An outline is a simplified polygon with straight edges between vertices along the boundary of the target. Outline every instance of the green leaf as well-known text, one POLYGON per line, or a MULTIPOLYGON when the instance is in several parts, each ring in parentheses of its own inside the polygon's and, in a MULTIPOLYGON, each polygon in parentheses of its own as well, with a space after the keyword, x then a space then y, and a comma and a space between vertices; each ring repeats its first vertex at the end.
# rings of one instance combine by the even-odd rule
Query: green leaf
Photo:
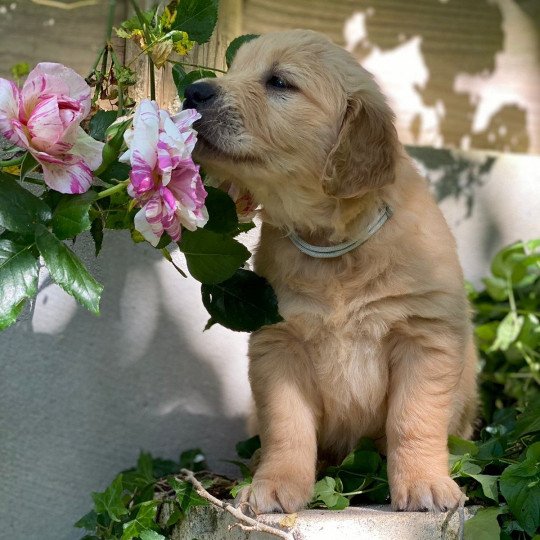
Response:
POLYGON ((489 351, 494 351, 499 350, 506 351, 517 338, 524 324, 524 318, 522 315, 518 315, 514 312, 509 312, 500 323, 498 327, 495 341, 489 351))
POLYGON ((103 492, 96 492, 92 493, 92 497, 95 507, 96 514, 107 514, 111 520, 117 522, 121 521, 120 517, 128 514, 128 509, 126 508, 122 499, 123 488, 122 481, 122 474, 119 474, 113 481, 109 487, 103 492))
POLYGON ((500 486, 501 492, 507 502, 510 509, 524 530, 531 536, 535 534, 540 524, 540 442, 536 442, 527 449, 526 458, 520 463, 510 465, 503 472, 500 479, 500 486))
POLYGON ((250 256, 250 252, 239 242, 228 236, 203 229, 198 229, 194 231, 183 230, 182 238, 178 245, 186 257, 187 264, 189 271, 194 278, 205 284, 215 284, 223 282, 232 276, 236 270, 244 264, 250 256))
POLYGON ((134 519, 123 524, 123 533, 120 540, 130 540, 141 535, 145 531, 156 525, 155 520, 158 501, 147 501, 140 504, 136 517, 134 519))
POLYGON ((504 509, 495 507, 481 509, 471 518, 464 522, 464 536, 465 540, 498 540, 500 537, 500 527, 496 517, 504 512, 504 509))
POLYGON ((515 439, 519 438, 530 433, 540 432, 540 395, 537 398, 530 402, 523 413, 518 417, 516 425, 512 435, 515 439))
POLYGON ((498 489, 497 485, 499 477, 494 475, 474 474, 468 474, 466 475, 476 480, 481 485, 484 495, 488 498, 498 503, 498 489))
POLYGON ((160 534, 153 530, 148 529, 150 530, 142 531, 140 534, 140 539, 143 540, 166 540, 166 537, 160 534))
POLYGON ((177 90, 179 98, 183 101, 184 97, 185 89, 191 84, 201 79, 208 78, 215 78, 216 76, 215 72, 202 69, 196 69, 187 73, 185 71, 181 65, 175 64, 172 70, 173 80, 177 90))
POLYGON ((24 157, 20 170, 20 176, 19 178, 22 182, 26 177, 26 176, 38 166, 38 162, 30 152, 27 152, 24 157))
POLYGON ((277 299, 271 286, 265 279, 248 270, 240 269, 229 279, 216 285, 203 285, 201 290, 203 303, 212 318, 220 324, 232 330, 251 332, 256 330, 265 325, 273 324, 282 321, 278 311, 277 299))
POLYGON ((117 111, 109 111, 99 110, 91 119, 89 123, 88 132, 89 135, 96 140, 104 142, 106 136, 106 132, 109 127, 116 119, 117 115, 117 111))
POLYGON ((61 240, 75 237, 79 234, 91 228, 91 224, 89 216, 89 211, 93 201, 96 199, 97 194, 93 190, 81 195, 67 195, 62 198, 53 213, 51 224, 53 233, 61 240))
POLYGON ((144 479, 149 482, 154 482, 153 465, 153 459, 151 454, 147 452, 141 452, 138 459, 136 468, 137 472, 141 474, 144 479))
POLYGON ((379 468, 381 464, 381 458, 377 452, 373 451, 357 450, 352 452, 344 459, 339 468, 346 471, 354 472, 360 474, 374 474, 379 468))
POLYGON ((235 447, 238 457, 245 459, 251 459, 256 450, 261 449, 261 444, 260 437, 257 435, 246 440, 238 442, 235 447))
POLYGON ((208 194, 205 200, 205 205, 209 215, 209 219, 204 228, 215 232, 228 234, 236 231, 238 227, 238 220, 235 203, 227 193, 219 189, 207 186, 205 188, 208 194))
POLYGON ((104 235, 103 231, 104 225, 102 218, 99 216, 92 221, 90 230, 92 238, 94 242, 95 248, 95 256, 97 257, 101 251, 104 235))
POLYGON ((99 178, 105 182, 115 184, 121 181, 125 180, 129 177, 129 173, 131 169, 129 164, 116 161, 113 161, 104 171, 99 173, 99 178))
POLYGON ((183 512, 177 509, 175 509, 169 516, 167 520, 166 525, 168 527, 170 527, 175 524, 184 516, 183 512))
POLYGON ((448 446, 450 454, 461 456, 462 455, 469 454, 473 456, 478 453, 478 449, 475 443, 471 441, 463 439, 453 435, 448 436, 448 446))
POLYGON ((179 0, 176 13, 176 17, 170 29, 183 31, 187 33, 190 39, 195 41, 200 44, 205 43, 210 39, 217 21, 218 11, 218 0, 179 0))
POLYGON ((340 510, 349 506, 349 500, 338 492, 336 490, 336 479, 327 476, 315 484, 314 491, 313 500, 322 502, 327 508, 335 510, 340 510))
POLYGON ((494 300, 499 301, 505 301, 508 297, 508 281, 505 279, 497 277, 489 277, 482 279, 488 293, 494 300))
POLYGON ((10 231, 28 235, 33 233, 37 224, 42 223, 47 223, 51 218, 51 213, 50 208, 37 197, 25 189, 17 183, 14 177, 0 173, 0 226, 10 231))
POLYGON ((246 34, 237 37, 231 41, 226 51, 225 56, 227 66, 229 69, 239 48, 244 44, 250 41, 259 37, 259 35, 255 34, 246 34))
POLYGON ((97 518, 98 516, 94 509, 86 514, 75 523, 74 527, 78 528, 82 528, 89 531, 94 531, 98 525, 97 518))
POLYGON ((176 493, 176 498, 183 512, 186 512, 191 506, 205 506, 209 504, 207 500, 198 495, 191 483, 178 480, 174 478, 169 478, 169 483, 176 493))
POLYGON ((77 256, 54 235, 43 226, 39 224, 36 229, 36 244, 53 280, 82 305, 94 313, 99 314, 99 304, 103 286, 94 279, 77 256))
POLYGON ((107 128, 105 136, 106 143, 105 144, 102 151, 102 162, 99 168, 94 173, 95 176, 99 177, 108 170, 111 165, 116 162, 123 144, 124 144, 124 133, 133 121, 130 119, 116 124, 112 124, 107 128))
POLYGON ((32 252, 32 246, 17 243, 8 239, 0 239, 0 282, 2 289, 0 296, 0 331, 13 324, 24 306, 26 299, 31 298, 37 294, 39 266, 36 256, 32 252))
POLYGON ((242 489, 251 485, 253 479, 249 478, 244 478, 243 480, 238 482, 230 489, 230 493, 233 498, 235 498, 242 489))
POLYGON ((198 472, 207 468, 206 459, 201 449, 198 448, 185 451, 181 453, 179 463, 180 467, 188 469, 194 472, 198 472))

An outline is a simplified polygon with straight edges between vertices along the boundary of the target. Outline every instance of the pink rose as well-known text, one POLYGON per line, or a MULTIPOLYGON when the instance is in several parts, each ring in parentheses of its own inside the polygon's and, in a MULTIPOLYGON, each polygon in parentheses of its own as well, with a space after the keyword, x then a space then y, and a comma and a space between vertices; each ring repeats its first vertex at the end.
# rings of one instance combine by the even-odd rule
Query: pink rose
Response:
POLYGON ((43 168, 44 180, 50 188, 63 193, 82 193, 88 190, 92 181, 92 171, 98 168, 101 163, 103 143, 95 140, 85 133, 79 123, 88 115, 91 106, 90 89, 85 80, 71 69, 56 63, 40 63, 32 70, 22 88, 18 88, 13 82, 0 78, 0 133, 14 144, 28 150, 43 168))
POLYGON ((186 110, 171 118, 167 112, 159 108, 156 102, 145 99, 137 107, 132 125, 125 133, 125 139, 128 149, 118 160, 131 164, 129 194, 136 199, 141 209, 134 218, 135 227, 151 245, 157 245, 165 230, 174 242, 180 239, 182 226, 190 230, 205 226, 209 215, 204 204, 207 195, 199 173, 199 167, 193 163, 191 155, 196 142, 196 133, 191 126, 200 116, 195 110, 186 110))

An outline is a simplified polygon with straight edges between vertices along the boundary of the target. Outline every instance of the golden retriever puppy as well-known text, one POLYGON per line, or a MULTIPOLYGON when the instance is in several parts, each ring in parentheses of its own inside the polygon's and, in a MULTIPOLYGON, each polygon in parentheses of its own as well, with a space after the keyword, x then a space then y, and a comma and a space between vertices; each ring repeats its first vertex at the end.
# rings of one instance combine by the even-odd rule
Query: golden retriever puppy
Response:
POLYGON ((372 77, 347 52, 316 32, 297 30, 266 35, 241 46, 229 72, 223 78, 195 83, 187 89, 185 107, 196 107, 203 116, 197 124, 199 136, 195 154, 210 174, 250 190, 262 207, 263 226, 255 263, 256 271, 267 278, 276 291, 284 322, 255 331, 250 338, 249 371, 262 445, 260 462, 251 485, 242 495, 257 512, 294 512, 309 503, 315 478, 317 458, 339 462, 364 435, 376 439, 387 455, 392 506, 400 510, 443 510, 457 506, 463 495, 448 473, 447 434, 469 437, 476 406, 476 361, 467 300, 454 240, 424 178, 420 177, 397 140, 392 113, 372 77), (322 251, 325 258, 313 257, 322 251))

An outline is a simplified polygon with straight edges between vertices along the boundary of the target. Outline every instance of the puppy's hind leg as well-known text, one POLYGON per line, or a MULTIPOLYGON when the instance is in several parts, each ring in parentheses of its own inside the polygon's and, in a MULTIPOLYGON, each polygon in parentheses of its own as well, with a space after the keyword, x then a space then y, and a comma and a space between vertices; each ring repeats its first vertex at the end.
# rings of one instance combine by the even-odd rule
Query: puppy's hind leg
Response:
POLYGON ((239 500, 247 502, 256 513, 279 512, 294 512, 305 506, 310 500, 315 479, 317 447, 316 442, 316 413, 314 409, 314 388, 310 378, 310 371, 305 352, 297 340, 287 329, 286 323, 262 329, 253 334, 250 343, 250 380, 256 405, 261 441, 261 456, 252 484, 239 496, 239 500))

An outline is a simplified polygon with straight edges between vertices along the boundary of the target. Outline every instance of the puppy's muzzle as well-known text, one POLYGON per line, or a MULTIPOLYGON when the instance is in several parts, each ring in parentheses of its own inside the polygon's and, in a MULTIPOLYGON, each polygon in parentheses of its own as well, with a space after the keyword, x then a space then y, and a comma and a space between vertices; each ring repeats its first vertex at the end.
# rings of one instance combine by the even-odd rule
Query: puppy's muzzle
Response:
POLYGON ((218 94, 218 88, 216 85, 206 82, 197 82, 189 85, 185 90, 185 99, 183 103, 183 109, 195 109, 200 112, 205 108, 212 105, 218 94))

